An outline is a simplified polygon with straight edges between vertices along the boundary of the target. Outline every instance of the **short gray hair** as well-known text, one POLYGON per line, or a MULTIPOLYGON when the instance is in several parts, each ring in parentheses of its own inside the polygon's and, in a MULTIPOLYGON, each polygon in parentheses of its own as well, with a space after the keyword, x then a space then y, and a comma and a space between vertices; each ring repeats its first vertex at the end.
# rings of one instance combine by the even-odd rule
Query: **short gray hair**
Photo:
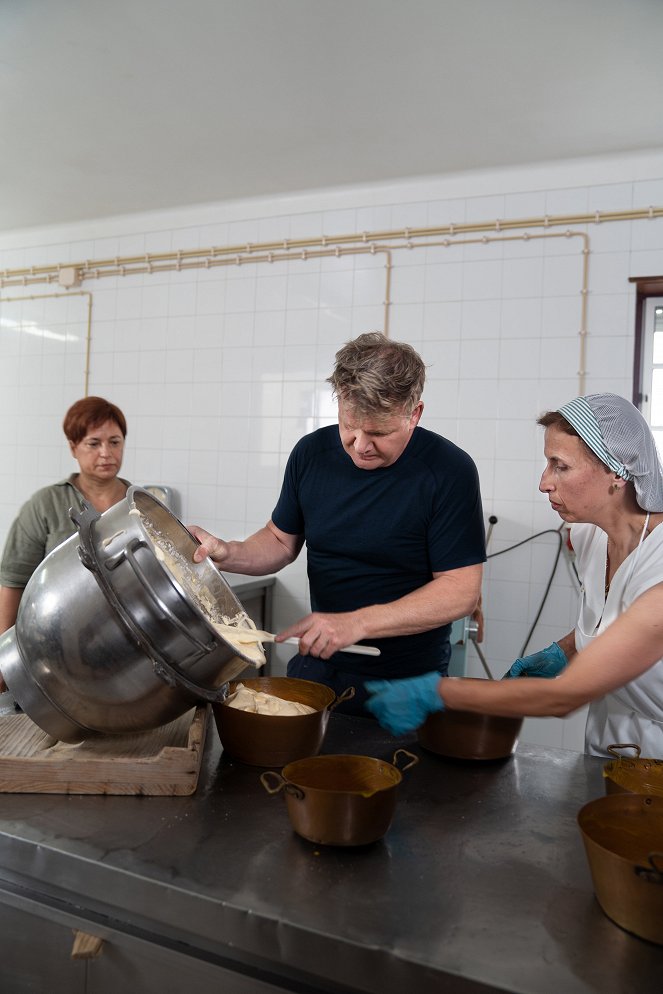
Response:
POLYGON ((327 381, 332 385, 335 396, 356 412, 365 415, 387 415, 397 412, 411 413, 421 398, 425 380, 425 364, 416 351, 408 344, 391 340, 379 332, 364 333, 343 346, 336 354, 334 371, 327 381))

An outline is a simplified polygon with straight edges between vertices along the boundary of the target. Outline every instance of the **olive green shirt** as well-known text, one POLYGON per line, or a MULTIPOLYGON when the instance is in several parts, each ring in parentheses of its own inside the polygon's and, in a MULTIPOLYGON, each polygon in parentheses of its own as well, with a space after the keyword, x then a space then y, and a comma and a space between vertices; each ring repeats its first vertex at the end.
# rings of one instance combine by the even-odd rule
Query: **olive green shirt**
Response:
MULTIPOLYGON (((80 510, 84 497, 72 482, 78 474, 73 474, 69 478, 40 489, 23 505, 7 536, 0 566, 0 585, 5 587, 24 588, 35 570, 46 556, 56 547, 77 532, 77 528, 69 516, 69 509, 75 507, 80 510)), ((129 482, 121 480, 128 488, 129 482)))

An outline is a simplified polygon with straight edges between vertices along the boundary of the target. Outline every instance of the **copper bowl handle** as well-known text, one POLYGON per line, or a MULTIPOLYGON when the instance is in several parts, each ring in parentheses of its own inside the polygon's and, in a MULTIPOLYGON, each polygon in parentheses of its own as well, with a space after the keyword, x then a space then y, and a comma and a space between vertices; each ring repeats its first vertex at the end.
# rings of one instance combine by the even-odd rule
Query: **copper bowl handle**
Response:
POLYGON ((406 771, 419 762, 419 757, 405 749, 399 748, 394 753, 392 761, 392 764, 402 773, 406 771), (398 766, 400 756, 406 757, 410 760, 404 766, 400 767, 398 766))
POLYGON ((268 793, 273 795, 278 793, 282 790, 300 800, 304 799, 305 795, 304 791, 294 784, 288 781, 280 774, 272 770, 267 770, 260 775, 260 779, 263 786, 268 793))
POLYGON ((270 794, 275 794, 281 791, 286 786, 287 782, 281 775, 275 771, 270 770, 262 772, 259 779, 266 791, 270 794))
POLYGON ((624 758, 615 750, 628 749, 633 749, 635 753, 635 758, 640 758, 641 750, 640 746, 634 743, 616 743, 608 746, 607 751, 613 756, 618 759, 624 758))
POLYGON ((336 697, 329 707, 329 711, 333 710, 340 704, 347 701, 351 700, 355 695, 355 688, 351 686, 345 689, 340 696, 336 697))
POLYGON ((663 852, 659 851, 649 853, 647 859, 650 866, 634 866, 635 875, 648 882, 663 885, 663 852), (657 863, 660 859, 660 865, 657 863))

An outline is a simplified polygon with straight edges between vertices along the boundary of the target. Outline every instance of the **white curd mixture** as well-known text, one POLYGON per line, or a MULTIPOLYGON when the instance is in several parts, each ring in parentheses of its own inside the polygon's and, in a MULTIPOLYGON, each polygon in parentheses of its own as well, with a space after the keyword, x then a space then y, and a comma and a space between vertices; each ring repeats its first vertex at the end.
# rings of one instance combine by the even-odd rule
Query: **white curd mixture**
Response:
POLYGON ((273 695, 251 689, 239 682, 234 692, 224 702, 229 706, 243 711, 276 716, 289 716, 313 713, 316 709, 300 702, 285 700, 273 695))
POLYGON ((215 630, 242 656, 250 659, 256 666, 262 666, 266 661, 262 645, 255 633, 255 625, 245 612, 241 611, 231 617, 224 615, 213 593, 200 574, 196 571, 194 563, 187 560, 170 539, 160 533, 151 520, 134 507, 128 513, 140 515, 145 530, 154 548, 155 556, 174 577, 191 597, 215 630))

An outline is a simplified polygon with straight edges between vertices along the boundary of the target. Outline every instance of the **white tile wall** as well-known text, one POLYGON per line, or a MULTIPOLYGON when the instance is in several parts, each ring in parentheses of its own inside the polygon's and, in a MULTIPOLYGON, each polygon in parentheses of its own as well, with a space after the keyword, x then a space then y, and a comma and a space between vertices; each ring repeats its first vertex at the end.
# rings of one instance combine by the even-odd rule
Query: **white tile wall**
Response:
MULTIPOLYGON (((179 490, 184 521, 197 522, 226 537, 241 538, 262 525, 272 512, 289 449, 302 434, 335 418, 327 379, 337 347, 357 333, 384 327, 385 256, 368 254, 90 280, 81 288, 93 295, 89 391, 110 397, 124 409, 130 427, 123 475, 137 482, 162 482, 179 490)), ((390 333, 414 344, 429 365, 424 424, 449 436, 474 456, 480 473, 486 515, 497 514, 485 573, 486 655, 496 675, 501 675, 522 649, 543 596, 555 558, 557 520, 537 490, 542 461, 537 415, 577 394, 580 353, 582 239, 552 236, 468 244, 461 234, 450 245, 393 252, 390 333)), ((1 268, 148 252, 422 226, 646 207, 663 204, 663 155, 655 151, 641 159, 601 160, 423 181, 217 205, 204 217, 199 209, 114 219, 46 231, 14 232, 0 237, 1 268)), ((52 287, 33 286, 0 292, 0 542, 19 505, 34 489, 75 469, 59 427, 65 409, 84 392, 86 297, 77 295, 9 301, 54 292, 52 287)), ((663 219, 585 225, 590 241, 586 389, 612 389, 630 396, 633 355, 634 292, 628 277, 663 274, 663 219)), ((569 631, 575 620, 574 578, 562 559, 529 649, 569 631)), ((275 622, 277 629, 309 610, 305 565, 302 557, 278 576, 275 622)), ((570 718, 526 721, 524 739, 581 750, 584 713, 570 718)), ((470 673, 484 675, 477 654, 469 649, 470 673)))

